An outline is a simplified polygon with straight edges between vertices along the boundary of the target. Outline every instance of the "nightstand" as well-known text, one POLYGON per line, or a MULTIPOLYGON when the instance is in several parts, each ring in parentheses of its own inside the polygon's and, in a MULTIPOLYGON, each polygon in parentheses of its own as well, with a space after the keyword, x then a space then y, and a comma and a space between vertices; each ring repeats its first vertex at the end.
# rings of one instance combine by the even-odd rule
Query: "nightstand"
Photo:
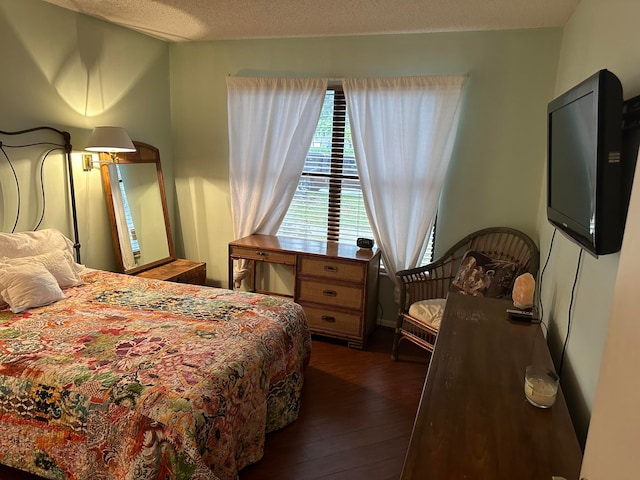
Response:
POLYGON ((177 259, 168 263, 137 273, 136 276, 145 278, 191 284, 206 285, 206 263, 200 262, 195 262, 184 259, 177 259))

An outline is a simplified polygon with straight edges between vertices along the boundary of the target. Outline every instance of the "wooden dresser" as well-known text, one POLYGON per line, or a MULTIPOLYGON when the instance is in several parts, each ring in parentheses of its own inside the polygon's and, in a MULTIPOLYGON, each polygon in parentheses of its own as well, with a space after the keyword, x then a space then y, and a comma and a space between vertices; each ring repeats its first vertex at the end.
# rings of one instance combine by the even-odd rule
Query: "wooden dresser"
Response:
POLYGON ((145 278, 183 283, 202 285, 206 285, 206 263, 200 262, 196 262, 184 259, 176 259, 168 263, 163 264, 135 274, 137 276, 145 278))
MULTIPOLYGON (((377 311, 377 296, 380 253, 378 249, 368 250, 335 242, 323 242, 264 235, 252 235, 229 243, 229 288, 233 288, 233 262, 242 259, 259 262, 292 266, 294 277, 294 289, 293 300, 302 305, 313 333, 345 340, 351 348, 364 348, 369 334, 376 323, 377 311)), ((278 293, 256 289, 255 267, 252 271, 251 290, 273 295, 278 293)))
POLYGON ((553 475, 572 480, 578 480, 582 455, 561 389, 553 406, 545 410, 530 405, 524 395, 524 374, 526 366, 532 363, 552 367, 551 358, 539 324, 515 323, 507 319, 506 308, 512 308, 511 301, 449 294, 436 345, 428 372, 402 473, 401 480, 452 479, 496 480, 501 479, 536 480, 551 480, 553 475))

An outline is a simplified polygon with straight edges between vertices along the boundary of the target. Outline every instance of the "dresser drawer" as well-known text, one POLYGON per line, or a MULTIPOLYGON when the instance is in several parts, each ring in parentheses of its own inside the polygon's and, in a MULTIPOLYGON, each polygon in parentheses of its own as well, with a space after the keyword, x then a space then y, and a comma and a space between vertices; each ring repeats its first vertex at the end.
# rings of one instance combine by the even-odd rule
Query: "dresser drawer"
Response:
POLYGON ((290 254, 281 252, 265 250, 257 248, 237 247, 230 247, 230 256, 233 258, 239 258, 258 261, 263 261, 271 263, 290 265, 295 265, 295 254, 290 254))
POLYGON ((362 308, 363 298, 363 293, 362 286, 350 286, 340 285, 319 281, 305 279, 300 281, 297 301, 303 302, 309 302, 357 309, 362 308))
POLYGON ((365 264, 354 263, 332 260, 324 258, 306 257, 300 258, 299 274, 304 275, 320 276, 326 278, 337 279, 345 281, 360 282, 364 281, 365 269, 365 264))
POLYGON ((331 330, 343 333, 356 335, 360 335, 360 317, 359 315, 312 307, 303 305, 304 310, 309 324, 312 329, 315 327, 321 329, 331 330))

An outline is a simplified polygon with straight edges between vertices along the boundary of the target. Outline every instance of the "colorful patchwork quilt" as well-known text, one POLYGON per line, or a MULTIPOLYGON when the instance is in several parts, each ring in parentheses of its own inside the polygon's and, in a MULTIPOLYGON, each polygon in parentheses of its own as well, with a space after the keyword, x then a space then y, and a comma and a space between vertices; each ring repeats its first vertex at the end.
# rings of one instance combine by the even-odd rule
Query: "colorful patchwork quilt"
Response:
POLYGON ((64 290, 66 298, 48 306, 14 314, 7 310, 0 311, 0 462, 51 479, 221 479, 236 479, 240 469, 262 458, 265 433, 284 427, 297 418, 304 371, 312 350, 309 332, 302 307, 286 299, 236 291, 156 281, 94 270, 84 275, 84 284, 64 290))

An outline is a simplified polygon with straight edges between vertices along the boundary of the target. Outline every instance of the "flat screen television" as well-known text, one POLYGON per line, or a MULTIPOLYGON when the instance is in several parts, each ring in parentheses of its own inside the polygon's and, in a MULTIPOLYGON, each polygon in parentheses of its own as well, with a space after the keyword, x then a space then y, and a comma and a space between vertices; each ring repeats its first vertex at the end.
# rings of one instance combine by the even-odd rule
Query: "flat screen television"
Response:
POLYGON ((622 87, 618 78, 608 70, 601 70, 552 101, 548 105, 547 219, 568 237, 596 257, 618 251, 621 246, 624 228, 622 158, 622 114, 623 106, 622 87))

